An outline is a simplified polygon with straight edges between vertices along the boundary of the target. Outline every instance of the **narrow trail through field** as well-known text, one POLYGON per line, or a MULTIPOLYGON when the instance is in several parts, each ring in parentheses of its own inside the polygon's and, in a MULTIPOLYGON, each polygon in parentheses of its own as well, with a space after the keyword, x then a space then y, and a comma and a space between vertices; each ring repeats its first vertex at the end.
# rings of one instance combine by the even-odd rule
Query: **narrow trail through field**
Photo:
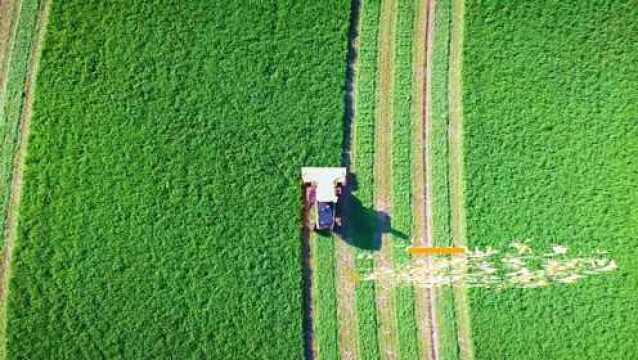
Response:
MULTIPOLYGON (((412 240, 415 244, 424 238, 425 226, 425 163, 423 155, 424 147, 424 123, 422 117, 424 103, 423 98, 425 91, 426 40, 427 14, 427 8, 426 1, 419 1, 415 20, 414 33, 413 87, 412 91, 413 97, 411 142, 412 146, 411 173, 412 211, 413 224, 412 229, 412 240)), ((427 315, 428 301, 425 292, 419 289, 415 289, 415 311, 417 322, 418 337, 421 341, 420 346, 422 358, 428 358, 431 351, 431 321, 427 315)))
POLYGON ((9 63, 10 55, 10 47, 15 32, 16 18, 16 10, 19 9, 19 4, 17 0, 0 0, 0 105, 2 101, 8 69, 7 64, 9 63))
MULTIPOLYGON (((413 169, 413 200, 414 234, 413 241, 415 245, 428 246, 433 246, 432 232, 433 222, 431 198, 432 190, 432 168, 429 163, 429 150, 431 142, 430 115, 432 64, 432 56, 434 33, 434 15, 435 4, 434 0, 420 1, 415 29, 415 47, 414 75, 415 81, 415 107, 417 111, 412 133, 414 146, 413 169)), ((416 310, 419 321, 418 326, 419 335, 423 342, 422 347, 422 357, 426 359, 438 359, 438 339, 436 327, 437 323, 435 307, 435 289, 416 289, 416 310)))
MULTIPOLYGON (((392 248, 389 235, 385 230, 390 226, 389 222, 391 211, 391 193, 392 189, 391 178, 392 135, 393 63, 394 37, 397 12, 397 2, 393 0, 384 0, 382 4, 379 23, 378 44, 378 85, 375 129, 374 184, 374 207, 378 214, 377 227, 375 235, 375 242, 381 244, 380 250, 375 257, 375 268, 393 268, 392 248)), ((397 325, 395 297, 392 286, 381 281, 378 285, 376 295, 378 319, 380 355, 382 359, 395 359, 397 355, 397 325)))
MULTIPOLYGON (((354 250, 348 243, 341 234, 335 234, 335 254, 338 334, 338 349, 341 360, 357 359, 357 340, 358 336, 355 303, 355 263, 354 250)), ((357 55, 357 43, 361 5, 360 0, 352 0, 351 5, 346 62, 344 105, 344 132, 342 146, 341 165, 348 168, 350 172, 354 172, 353 155, 353 119, 355 111, 355 78, 357 55)), ((351 191, 348 181, 343 211, 345 220, 349 218, 350 210, 349 202, 351 191)), ((344 226, 348 226, 349 222, 345 221, 344 226)), ((347 228, 342 232, 348 234, 347 228)))
MULTIPOLYGON (((449 177, 450 199, 450 226, 452 241, 455 246, 466 246, 465 229, 465 211, 463 173, 463 138, 462 79, 462 60, 464 17, 464 0, 452 0, 452 10, 450 38, 449 69, 449 133, 449 177)), ((455 311, 458 328, 458 335, 459 355, 461 360, 469 360, 474 358, 473 346, 472 346, 468 296, 466 287, 462 284, 453 286, 455 311)))
MULTIPOLYGON (((27 152, 32 111, 40 55, 45 37, 51 3, 51 0, 46 0, 41 2, 38 9, 36 25, 28 61, 26 78, 24 86, 24 97, 22 111, 20 116, 19 131, 15 156, 13 161, 10 194, 6 217, 6 224, 4 232, 5 242, 2 257, 2 264, 0 268, 0 318, 2 322, 0 330, 4 341, 6 337, 6 316, 7 294, 11 273, 12 254, 17 234, 20 202, 22 193, 24 165, 27 152)), ((1 343, 3 356, 6 350, 4 344, 1 343)))

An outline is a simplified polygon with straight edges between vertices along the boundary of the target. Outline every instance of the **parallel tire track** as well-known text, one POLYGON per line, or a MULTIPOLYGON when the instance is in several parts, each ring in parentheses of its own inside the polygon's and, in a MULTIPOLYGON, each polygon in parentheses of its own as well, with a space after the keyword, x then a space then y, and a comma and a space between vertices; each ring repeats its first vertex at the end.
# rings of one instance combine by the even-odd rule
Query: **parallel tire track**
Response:
MULTIPOLYGON (((433 223, 431 199, 432 189, 432 169, 429 163, 429 150, 431 142, 430 133, 430 115, 432 53, 434 34, 434 0, 424 0, 419 5, 415 30, 415 50, 414 73, 415 85, 414 89, 415 99, 415 122, 413 128, 413 147, 415 155, 413 159, 413 196, 414 236, 413 241, 415 245, 428 246, 433 246, 432 232, 433 223)), ((419 333, 424 342, 421 346, 421 358, 435 360, 439 358, 438 351, 438 338, 436 328, 437 323, 435 307, 436 300, 434 289, 416 289, 416 308, 419 321, 419 333)))

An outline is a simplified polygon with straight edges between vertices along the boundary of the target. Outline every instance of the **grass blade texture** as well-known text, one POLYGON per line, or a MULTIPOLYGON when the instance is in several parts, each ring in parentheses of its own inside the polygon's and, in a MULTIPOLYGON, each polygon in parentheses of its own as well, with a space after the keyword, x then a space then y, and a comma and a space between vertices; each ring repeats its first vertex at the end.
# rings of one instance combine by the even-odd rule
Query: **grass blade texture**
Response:
POLYGON ((18 240, 15 249, 8 318, 8 353, 10 358, 246 358, 301 358, 303 353, 301 326, 301 281, 299 231, 299 169, 303 164, 338 165, 342 136, 344 65, 349 4, 345 1, 297 3, 291 1, 245 2, 183 0, 169 5, 161 1, 99 1, 69 0, 53 2, 45 48, 42 55, 27 164, 18 240))
POLYGON ((546 248, 553 244, 567 245, 573 254, 590 254, 597 249, 607 250, 619 269, 605 276, 587 278, 575 284, 531 290, 509 290, 498 293, 488 290, 471 291, 472 330, 477 359, 630 359, 638 357, 638 310, 638 251, 636 247, 638 236, 638 129, 636 121, 638 110, 638 52, 635 41, 638 36, 638 8, 635 1, 562 2, 558 1, 507 2, 489 1, 467 1, 463 74, 467 195, 467 233, 469 245, 502 247, 514 240, 527 240, 536 248, 546 248))

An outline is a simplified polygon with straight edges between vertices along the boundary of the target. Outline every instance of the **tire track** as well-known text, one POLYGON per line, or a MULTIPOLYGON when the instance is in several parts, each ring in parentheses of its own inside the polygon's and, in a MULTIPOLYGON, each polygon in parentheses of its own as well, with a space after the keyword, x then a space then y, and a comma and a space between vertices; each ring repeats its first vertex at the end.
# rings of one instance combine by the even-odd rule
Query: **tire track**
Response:
MULTIPOLYGON (((425 205, 425 227, 424 236, 422 239, 424 246, 433 246, 433 237, 432 233, 433 229, 432 202, 432 166, 430 165, 431 157, 430 152, 432 139, 431 138, 431 114, 430 107, 431 99, 432 59, 434 32, 435 8, 435 0, 426 0, 425 8, 427 12, 425 29, 426 33, 425 37, 426 43, 426 70, 425 77, 423 114, 424 130, 424 145, 425 189, 425 193, 424 197, 425 205)), ((436 299, 436 289, 424 289, 428 307, 427 312, 430 325, 429 334, 431 348, 430 346, 429 358, 433 360, 438 360, 439 356, 438 351, 439 346, 438 341, 436 309, 435 311, 436 299)), ((427 260, 431 263, 431 257, 427 260)))
POLYGON ((0 318, 2 322, 0 331, 2 343, 0 350, 0 357, 6 357, 7 310, 7 298, 11 273, 11 267, 13 251, 17 235, 20 202, 22 193, 24 168, 27 151, 37 75, 38 73, 39 60, 45 38, 51 4, 51 0, 44 0, 39 5, 37 16, 36 26, 30 51, 24 88, 24 96, 22 112, 20 116, 19 131, 12 170, 11 184, 4 231, 5 243, 2 256, 2 263, 0 269, 0 318))
MULTIPOLYGON (((413 135, 414 153, 421 155, 413 157, 413 170, 415 175, 413 179, 414 204, 413 209, 413 216, 415 220, 413 244, 423 246, 433 246, 432 234, 433 224, 431 197, 432 169, 429 164, 430 156, 429 151, 431 142, 430 133, 430 114, 432 54, 434 34, 434 13, 435 5, 434 0, 423 0, 419 5, 415 30, 415 40, 416 46, 414 66, 416 109, 414 116, 415 121, 413 135)), ((435 308, 436 298, 435 289, 417 289, 416 306, 419 322, 419 332, 423 342, 421 346, 421 358, 435 360, 439 358, 438 349, 438 337, 436 329, 437 322, 435 308)))
MULTIPOLYGON (((413 33, 414 44, 413 77, 413 101, 411 141, 412 145, 411 172, 412 212, 413 221, 412 232, 412 241, 414 245, 420 244, 425 235, 425 180, 423 174, 425 174, 425 164, 423 160, 424 142, 424 123, 422 117, 424 102, 422 98, 425 93, 426 39, 427 13, 426 1, 419 1, 417 11, 413 33)), ((421 341, 419 347, 421 358, 428 358, 431 351, 431 340, 430 333, 431 323, 427 314, 428 304, 426 295, 423 290, 415 288, 415 310, 417 321, 418 337, 421 341)))

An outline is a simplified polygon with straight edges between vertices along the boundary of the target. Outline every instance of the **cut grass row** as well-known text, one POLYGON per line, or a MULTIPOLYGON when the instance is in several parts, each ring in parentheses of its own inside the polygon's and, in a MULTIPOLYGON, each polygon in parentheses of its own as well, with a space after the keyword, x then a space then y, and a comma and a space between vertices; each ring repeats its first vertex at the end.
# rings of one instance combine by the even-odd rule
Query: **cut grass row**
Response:
MULTIPOLYGON (((18 136, 18 126, 23 107, 25 79, 32 40, 36 22, 39 0, 22 0, 15 2, 13 31, 9 39, 8 53, 4 54, 6 62, 4 84, 0 84, 0 212, 4 215, 0 216, 0 233, 4 233, 5 221, 5 214, 8 201, 12 170, 12 164, 18 136)), ((0 247, 4 246, 4 237, 0 237, 0 247)))
MULTIPOLYGON (((379 17, 377 81, 375 131, 374 182, 374 206, 376 222, 376 229, 374 238, 376 251, 374 258, 375 269, 393 268, 393 248, 391 240, 391 234, 386 230, 392 215, 392 175, 393 115, 394 59, 395 29, 397 17, 397 0, 381 0, 381 12, 379 17)), ((393 284, 385 279, 380 279, 376 284, 376 306, 378 326, 378 334, 381 359, 389 359, 398 354, 398 325, 393 284)))
MULTIPOLYGON (((412 96, 411 92, 413 79, 412 74, 412 57, 413 29, 416 10, 416 0, 397 0, 397 7, 394 49, 392 129, 392 206, 391 223, 393 232, 390 237, 392 245, 392 255, 395 268, 407 265, 411 259, 405 249, 410 243, 412 223, 411 202, 411 116, 412 96)), ((415 315, 415 298, 414 289, 409 286, 399 286, 394 291, 397 323, 398 354, 397 359, 419 359, 419 342, 417 338, 417 327, 415 315)))
POLYGON ((316 359, 338 359, 337 316, 337 301, 335 264, 335 241, 342 241, 334 237, 318 235, 314 234, 310 239, 311 253, 313 258, 312 297, 312 312, 314 329, 313 334, 313 338, 316 354, 316 359))
MULTIPOLYGON (((427 163, 431 168, 432 174, 430 178, 431 186, 430 198, 432 210, 432 240, 434 246, 451 246, 450 225, 450 211, 448 174, 449 172, 448 159, 448 70, 450 18, 451 4, 450 0, 437 0, 435 4, 434 17, 434 24, 431 65, 431 92, 429 125, 430 139, 427 163)), ((453 293, 450 287, 441 287, 436 290, 436 311, 438 343, 438 354, 441 359, 458 359, 458 345, 453 293)))
MULTIPOLYGON (((448 140, 449 192, 450 214, 450 229, 451 241, 454 246, 467 246, 466 231, 466 182, 464 164, 464 148, 468 145, 464 143, 463 111, 464 107, 463 100, 463 50, 465 27, 465 0, 451 0, 450 15, 448 77, 448 107, 449 113, 448 140)), ((463 360, 470 360, 474 358, 474 351, 471 330, 468 290, 461 284, 452 288, 455 308, 458 346, 458 357, 463 360)))
MULTIPOLYGON (((358 61, 355 81, 356 87, 355 97, 354 146, 353 168, 355 169, 356 182, 353 191, 354 202, 359 204, 360 211, 354 211, 352 221, 358 225, 357 230, 350 235, 354 244, 359 245, 355 261, 355 269, 360 273, 372 271, 374 261, 366 256, 371 252, 364 248, 370 248, 374 237, 376 221, 369 218, 373 203, 373 180, 375 111, 377 83, 377 37, 379 24, 380 0, 361 1, 359 29, 359 36, 358 61)), ((375 287, 373 282, 360 282, 356 283, 355 294, 355 303, 357 312, 358 340, 358 354, 360 359, 379 359, 379 354, 375 297, 375 287)))
POLYGON ((633 320, 638 313, 638 253, 635 245, 638 240, 638 128, 635 123, 638 112, 638 52, 634 43, 638 33, 638 9, 634 1, 560 2, 550 1, 528 2, 475 1, 467 1, 466 36, 463 66, 465 134, 465 150, 467 173, 468 245, 502 247, 514 240, 528 240, 535 248, 559 244, 569 246, 572 252, 590 254, 596 249, 607 250, 618 266, 618 272, 602 277, 586 279, 574 285, 534 290, 510 290, 499 293, 482 290, 471 290, 473 331, 477 358, 548 359, 630 359, 638 357, 638 322, 633 320))
POLYGON ((35 105, 8 307, 8 358, 205 358, 302 356, 298 210, 299 202, 298 172, 301 164, 338 164, 342 107, 343 65, 348 6, 341 1, 300 4, 280 0, 275 4, 183 1, 170 7, 160 2, 90 2, 73 0, 53 3, 35 105))

